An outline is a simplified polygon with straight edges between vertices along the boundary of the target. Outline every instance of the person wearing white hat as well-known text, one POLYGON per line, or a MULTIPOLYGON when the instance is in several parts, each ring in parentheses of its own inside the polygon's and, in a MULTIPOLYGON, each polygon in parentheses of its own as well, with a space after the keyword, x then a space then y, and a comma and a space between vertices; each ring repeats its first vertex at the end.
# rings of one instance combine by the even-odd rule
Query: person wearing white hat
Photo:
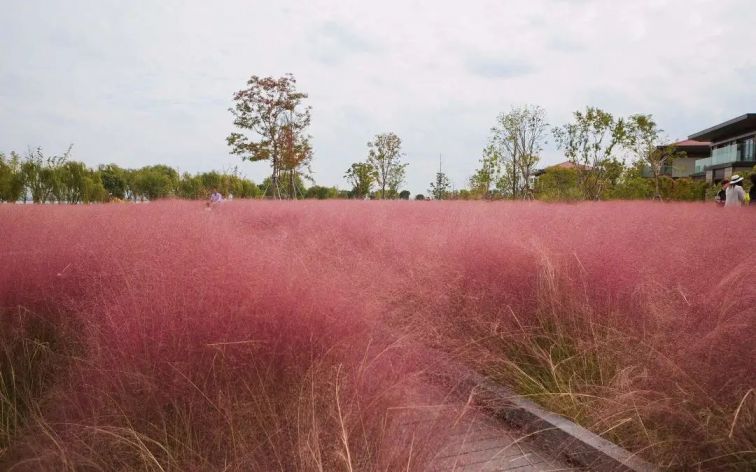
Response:
POLYGON ((730 184, 726 191, 726 196, 725 207, 742 207, 745 203, 745 193, 742 182, 743 181, 743 177, 736 174, 730 178, 730 184))

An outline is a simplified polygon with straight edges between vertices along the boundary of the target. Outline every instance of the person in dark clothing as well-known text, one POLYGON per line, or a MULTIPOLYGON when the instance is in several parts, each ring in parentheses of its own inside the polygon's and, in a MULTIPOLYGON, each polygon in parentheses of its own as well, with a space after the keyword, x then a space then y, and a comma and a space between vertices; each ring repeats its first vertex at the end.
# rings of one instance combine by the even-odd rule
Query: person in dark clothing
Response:
POLYGON ((754 201, 756 197, 756 173, 752 173, 750 176, 751 183, 751 187, 749 191, 749 206, 755 206, 756 208, 756 204, 754 201))
POLYGON ((729 186, 729 179, 723 179, 722 182, 722 187, 715 198, 716 203, 720 206, 724 206, 726 199, 726 190, 729 186))

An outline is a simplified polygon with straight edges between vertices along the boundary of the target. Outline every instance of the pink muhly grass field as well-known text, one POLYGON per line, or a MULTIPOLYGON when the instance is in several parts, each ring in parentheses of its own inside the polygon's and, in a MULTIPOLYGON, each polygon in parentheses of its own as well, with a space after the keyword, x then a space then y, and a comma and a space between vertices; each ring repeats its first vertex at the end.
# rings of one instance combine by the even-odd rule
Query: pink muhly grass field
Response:
POLYGON ((756 211, 723 209, 701 204, 605 203, 570 205, 533 203, 305 201, 292 202, 234 201, 209 212, 194 202, 168 201, 139 205, 59 206, 0 205, 0 341, 3 347, 0 392, 0 468, 16 466, 16 470, 87 468, 113 470, 391 470, 419 468, 432 452, 435 431, 412 444, 391 437, 391 410, 403 406, 424 366, 422 350, 437 348, 666 468, 749 468, 756 460, 756 255, 750 246, 756 226, 756 211))

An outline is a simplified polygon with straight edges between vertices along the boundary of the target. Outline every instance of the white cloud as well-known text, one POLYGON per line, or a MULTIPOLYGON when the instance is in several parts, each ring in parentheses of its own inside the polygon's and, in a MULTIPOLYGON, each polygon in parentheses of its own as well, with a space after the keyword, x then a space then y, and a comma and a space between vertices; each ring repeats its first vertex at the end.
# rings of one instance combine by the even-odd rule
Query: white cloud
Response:
MULTIPOLYGON (((594 104, 616 114, 652 113, 672 137, 681 137, 742 113, 756 111, 756 58, 751 51, 756 39, 756 13, 748 0, 652 0, 629 2, 590 0, 528 0, 445 2, 388 0, 383 2, 315 1, 140 2, 4 0, 4 26, 0 31, 0 149, 6 151, 41 145, 55 152, 75 142, 74 156, 90 164, 113 161, 129 167, 162 162, 190 171, 227 168, 237 163, 225 146, 225 137, 231 130, 231 95, 252 75, 294 73, 313 108, 314 169, 318 183, 345 186, 341 177, 351 162, 365 158, 367 141, 376 133, 393 130, 403 138, 409 166, 408 187, 415 193, 424 192, 434 175, 439 154, 443 154, 446 169, 459 188, 473 171, 496 114, 527 102, 545 107, 551 123, 562 124, 575 109, 594 104)), ((243 164, 246 173, 259 180, 268 173, 264 163, 243 164)), ((544 157, 548 163, 560 160, 558 152, 548 147, 544 157)))

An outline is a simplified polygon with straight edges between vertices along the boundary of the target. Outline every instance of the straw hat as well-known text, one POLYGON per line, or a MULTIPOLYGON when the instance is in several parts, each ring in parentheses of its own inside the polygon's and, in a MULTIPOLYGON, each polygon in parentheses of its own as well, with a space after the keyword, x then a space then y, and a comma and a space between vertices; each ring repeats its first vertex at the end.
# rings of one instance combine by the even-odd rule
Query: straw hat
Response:
POLYGON ((736 175, 731 176, 730 181, 731 184, 734 184, 742 181, 743 179, 743 177, 738 175, 739 174, 734 174, 736 175))

